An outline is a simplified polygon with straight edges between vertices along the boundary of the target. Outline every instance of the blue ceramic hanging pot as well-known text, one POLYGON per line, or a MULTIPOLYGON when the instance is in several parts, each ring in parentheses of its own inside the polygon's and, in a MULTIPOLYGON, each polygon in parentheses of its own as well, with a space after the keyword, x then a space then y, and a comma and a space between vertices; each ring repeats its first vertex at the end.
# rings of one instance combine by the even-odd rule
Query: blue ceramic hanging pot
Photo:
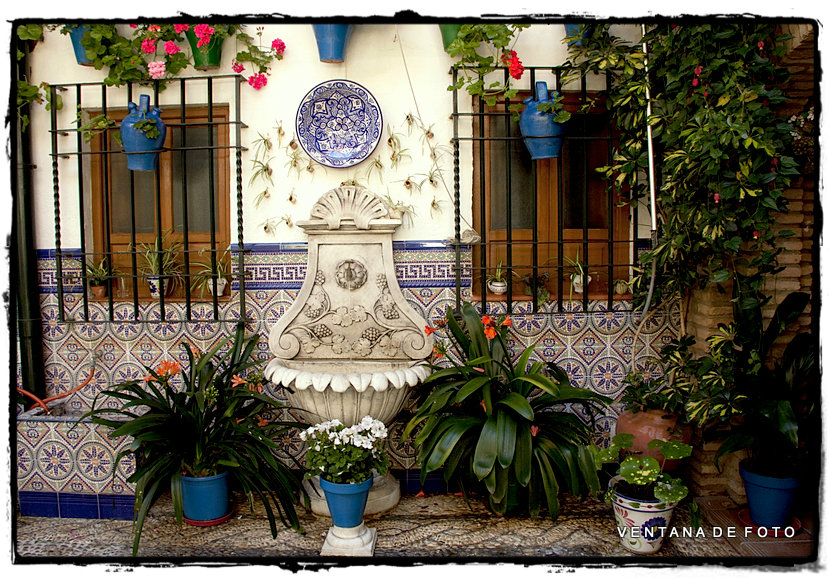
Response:
POLYGON ((317 25, 313 25, 313 29, 317 44, 320 61, 328 63, 340 63, 344 61, 346 47, 353 29, 353 25, 335 24, 321 24, 317 25))
POLYGON ((352 528, 360 525, 363 520, 363 515, 367 501, 368 495, 373 483, 373 475, 363 482, 342 484, 330 482, 320 477, 320 482, 334 525, 341 528, 352 528))
POLYGON ((92 61, 86 57, 86 49, 82 46, 81 41, 84 35, 91 27, 84 25, 78 25, 70 29, 69 33, 77 63, 84 66, 92 66, 92 61))
POLYGON ((535 83, 535 96, 524 100, 525 107, 519 117, 519 128, 532 159, 534 160, 558 157, 564 140, 560 137, 564 132, 564 124, 556 122, 553 114, 547 111, 539 111, 538 106, 542 103, 549 103, 559 95, 554 91, 551 96, 548 91, 546 82, 540 81, 535 83))
POLYGON ((127 156, 127 168, 136 171, 153 171, 157 170, 158 156, 166 136, 166 127, 160 116, 162 111, 154 107, 150 108, 150 95, 142 94, 139 99, 139 106, 132 102, 128 103, 129 114, 122 122, 120 128, 122 143, 127 156), (140 128, 136 129, 133 125, 143 120, 153 120, 159 133, 157 137, 151 138, 140 128))

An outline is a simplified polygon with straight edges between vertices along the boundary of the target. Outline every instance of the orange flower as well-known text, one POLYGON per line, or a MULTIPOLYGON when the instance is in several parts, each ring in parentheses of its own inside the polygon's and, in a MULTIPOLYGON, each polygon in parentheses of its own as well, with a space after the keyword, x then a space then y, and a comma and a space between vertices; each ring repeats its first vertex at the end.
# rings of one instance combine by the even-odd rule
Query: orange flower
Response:
POLYGON ((268 420, 261 417, 262 416, 258 416, 256 417, 260 420, 256 423, 259 427, 263 427, 269 424, 269 422, 268 420))
POLYGON ((231 382, 232 386, 236 387, 242 384, 247 384, 247 380, 237 375, 233 375, 231 382))
POLYGON ((490 316, 486 315, 484 315, 481 319, 482 324, 486 326, 488 326, 492 325, 494 321, 493 320, 490 316))
POLYGON ((439 359, 445 356, 446 352, 445 344, 438 342, 433 348, 433 355, 435 359, 439 359))
POLYGON ((181 372, 181 364, 177 361, 162 361, 159 365, 155 370, 156 375, 157 375, 163 379, 181 372))
POLYGON ((534 437, 540 432, 540 428, 535 425, 531 425, 530 430, 532 436, 534 437))
POLYGON ((494 339, 496 337, 497 333, 495 328, 491 326, 487 326, 484 331, 486 337, 490 339, 494 339))
POLYGON ((508 316, 501 322, 501 326, 503 326, 512 327, 512 323, 510 317, 508 316))
POLYGON ((437 329, 437 328, 426 325, 425 328, 425 334, 428 336, 435 332, 437 329))

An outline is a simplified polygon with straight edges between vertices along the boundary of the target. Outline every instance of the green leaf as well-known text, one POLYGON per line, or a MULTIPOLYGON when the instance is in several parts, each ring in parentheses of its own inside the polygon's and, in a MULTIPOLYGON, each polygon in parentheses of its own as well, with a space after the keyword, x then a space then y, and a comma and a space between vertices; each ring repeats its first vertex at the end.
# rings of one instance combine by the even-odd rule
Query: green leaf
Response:
POLYGON ((497 440, 497 455, 498 461, 501 466, 506 468, 512 463, 515 452, 517 429, 516 421, 512 415, 502 409, 498 409, 496 416, 497 420, 496 428, 497 440))
POLYGON ((424 469, 428 472, 434 471, 442 466, 454 449, 456 444, 467 431, 481 424, 481 419, 472 417, 456 418, 449 428, 445 431, 436 444, 424 465, 424 469))
POLYGON ((491 472, 497 456, 497 420, 496 415, 491 415, 486 421, 481 431, 475 450, 473 462, 473 474, 480 480, 486 478, 491 472))
POLYGON ((469 396, 477 391, 492 380, 489 376, 480 376, 472 379, 467 382, 456 393, 454 400, 455 403, 459 403, 465 400, 469 396))
POLYGON ((496 404, 505 406, 510 408, 526 420, 531 421, 534 419, 534 412, 532 407, 525 397, 515 392, 511 392, 497 402, 496 404))
POLYGON ((514 460, 514 469, 517 481, 521 486, 527 486, 532 474, 532 437, 529 424, 525 422, 518 422, 517 429, 514 460))

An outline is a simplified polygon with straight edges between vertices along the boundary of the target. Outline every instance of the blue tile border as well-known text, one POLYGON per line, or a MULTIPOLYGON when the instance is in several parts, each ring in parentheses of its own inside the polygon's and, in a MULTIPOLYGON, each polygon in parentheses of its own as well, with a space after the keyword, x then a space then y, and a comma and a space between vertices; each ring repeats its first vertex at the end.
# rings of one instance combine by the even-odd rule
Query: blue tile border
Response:
POLYGON ((18 491, 18 503, 21 516, 47 517, 59 517, 58 493, 54 492, 36 492, 18 491))
POLYGON ((134 506, 134 495, 86 494, 18 491, 18 498, 20 516, 65 518, 133 520, 134 506))

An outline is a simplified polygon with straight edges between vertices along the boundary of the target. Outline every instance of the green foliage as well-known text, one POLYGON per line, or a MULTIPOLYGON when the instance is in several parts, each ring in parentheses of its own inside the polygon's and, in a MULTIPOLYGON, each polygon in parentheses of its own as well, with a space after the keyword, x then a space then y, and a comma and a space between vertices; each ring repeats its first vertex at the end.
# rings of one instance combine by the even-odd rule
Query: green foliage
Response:
MULTIPOLYGON (((664 460, 685 458, 691 455, 693 447, 678 441, 669 441, 654 439, 648 443, 648 449, 658 449, 664 456, 663 464, 653 457, 641 455, 628 455, 621 460, 617 474, 624 480, 616 485, 624 488, 625 494, 638 499, 647 500, 652 497, 663 502, 678 502, 688 495, 688 489, 680 479, 672 477, 663 471, 664 460)), ((612 440, 612 444, 607 449, 599 449, 594 445, 591 449, 595 464, 600 468, 602 464, 616 462, 622 452, 632 446, 634 437, 630 434, 616 434, 612 440)))
POLYGON ((93 24, 84 35, 80 43, 86 50, 86 55, 91 61, 93 67, 97 70, 107 69, 107 75, 103 81, 107 86, 121 86, 129 82, 149 82, 150 80, 146 62, 140 51, 140 42, 137 43, 121 35, 113 24, 93 24))
POLYGON ((168 232, 161 236, 157 236, 153 244, 141 243, 138 247, 140 263, 139 272, 146 277, 164 276, 165 280, 169 281, 171 291, 177 286, 183 274, 183 266, 179 261, 178 256, 184 245, 181 241, 170 241, 168 232))
POLYGON ((500 74, 496 80, 486 79, 487 75, 501 68, 501 61, 503 54, 508 53, 516 34, 530 25, 519 24, 463 24, 460 29, 457 37, 446 49, 447 53, 455 58, 459 74, 458 82, 447 88, 451 91, 465 88, 471 96, 479 95, 490 107, 500 98, 513 99, 518 91, 510 87, 509 77, 502 83, 500 74))
POLYGON ((261 28, 257 28, 255 40, 253 36, 247 34, 241 27, 236 33, 236 39, 244 44, 245 49, 236 53, 235 61, 239 63, 250 63, 256 73, 266 74, 269 73, 270 64, 275 59, 282 60, 284 54, 274 48, 262 48, 262 38, 263 32, 261 28))
POLYGON ((182 522, 181 476, 209 476, 228 470, 249 499, 252 511, 254 493, 264 503, 272 535, 276 538, 275 507, 282 523, 300 529, 294 505, 301 496, 300 481, 272 453, 280 449, 276 443, 290 428, 301 426, 294 423, 268 420, 265 415, 281 408, 279 402, 247 387, 239 375, 265 361, 251 359, 259 337, 244 338, 244 328, 240 326, 234 336, 223 339, 207 353, 194 352, 187 343, 182 344, 188 360, 183 369, 178 362, 165 361, 155 369, 147 368, 147 378, 114 385, 95 396, 91 410, 81 419, 88 418, 94 423, 111 428, 110 438, 132 437, 133 443, 116 457, 116 464, 129 455, 135 456, 136 469, 127 481, 136 485, 133 555, 137 554, 144 520, 149 509, 166 486, 170 483, 176 520, 182 522), (120 407, 112 408, 102 397, 120 401, 120 407), (181 386, 175 387, 173 379, 181 373, 181 386))
POLYGON ((80 110, 75 121, 78 126, 78 131, 81 132, 83 140, 88 143, 98 134, 110 135, 118 144, 122 144, 120 133, 117 129, 119 125, 106 114, 101 114, 91 117, 88 122, 82 123, 83 118, 80 110))
MULTIPOLYGON (((110 277, 110 270, 106 258, 102 258, 99 262, 92 261, 86 262, 86 273, 87 281, 90 286, 101 286, 106 285, 110 277)), ((114 269, 111 273, 115 273, 114 269)))
POLYGON ((381 421, 365 416, 360 423, 347 427, 336 419, 315 425, 301 433, 301 438, 306 444, 307 451, 305 456, 306 472, 305 477, 310 478, 317 475, 332 483, 360 483, 366 481, 372 474, 372 470, 377 470, 380 475, 384 475, 388 470, 389 459, 385 451, 381 446, 381 441, 387 437, 387 430, 381 421))
POLYGON ((21 121, 21 131, 25 132, 30 122, 28 114, 29 107, 34 103, 42 104, 45 102, 45 109, 50 111, 53 107, 57 110, 61 110, 63 106, 62 98, 58 93, 53 96, 48 84, 44 82, 39 85, 31 85, 25 80, 17 80, 16 85, 16 104, 18 115, 21 121))
POLYGON ((465 303, 458 321, 450 308, 446 320, 437 324, 445 329, 459 359, 455 360, 442 340, 436 345, 436 353, 448 357, 449 367, 433 366, 435 371, 424 383, 430 388, 404 430, 403 438, 409 437, 420 427, 414 438, 421 466, 421 480, 430 472, 442 468, 445 481, 457 482, 466 495, 468 485, 483 485, 489 495, 491 510, 502 515, 507 510, 507 491, 512 485, 532 516, 538 516, 544 506, 554 520, 559 513, 558 494, 562 490, 575 494, 595 493, 598 489, 598 480, 592 456, 588 450, 592 430, 571 413, 553 408, 563 403, 582 405, 591 410, 600 404, 610 404, 610 399, 570 385, 567 374, 553 363, 528 363, 533 350, 530 346, 513 362, 505 343, 511 323, 508 318, 497 321, 489 316, 481 317, 473 305, 465 303))
POLYGON ((685 412, 686 392, 675 384, 667 382, 664 376, 652 378, 656 371, 652 364, 650 369, 646 369, 648 377, 641 372, 629 371, 622 382, 624 389, 622 397, 620 401, 626 410, 638 412, 654 409, 676 414, 682 418, 685 412))
MULTIPOLYGON (((191 288, 200 290, 200 297, 203 297, 206 290, 212 289, 214 276, 213 262, 209 259, 190 262, 191 265, 199 268, 194 274, 193 280, 191 288)), ((220 256, 216 256, 215 265, 215 279, 226 279, 230 271, 230 257, 229 250, 224 250, 220 256)), ((208 247, 198 251, 199 257, 209 251, 208 247)))
POLYGON ((148 139, 154 139, 160 136, 160 131, 157 125, 156 119, 152 118, 147 118, 134 122, 133 127, 137 130, 142 131, 148 139))
MULTIPOLYGON (((777 270, 778 235, 773 228, 776 215, 787 208, 783 192, 798 172, 790 153, 790 124, 774 115, 774 106, 786 100, 779 86, 788 79, 788 71, 779 65, 786 37, 776 37, 772 23, 744 21, 679 24, 668 23, 651 26, 642 40, 648 43, 649 85, 641 42, 629 43, 609 34, 607 25, 597 25, 595 33, 580 46, 570 46, 571 63, 581 74, 610 72, 613 80, 607 105, 622 136, 609 165, 599 170, 632 201, 644 196, 646 184, 638 177, 648 166, 646 125, 652 130, 661 185, 657 195, 659 242, 642 257, 643 265, 657 267, 655 303, 685 296, 694 287, 733 281, 737 289, 734 301, 741 310, 768 299, 762 294, 763 277, 777 270), (646 124, 646 88, 650 88, 653 112, 646 124)), ((647 279, 634 278, 637 300, 641 300, 647 279)))
POLYGON ((43 33, 43 26, 39 24, 22 24, 17 26, 16 31, 18 37, 22 40, 38 42, 42 39, 43 33))

